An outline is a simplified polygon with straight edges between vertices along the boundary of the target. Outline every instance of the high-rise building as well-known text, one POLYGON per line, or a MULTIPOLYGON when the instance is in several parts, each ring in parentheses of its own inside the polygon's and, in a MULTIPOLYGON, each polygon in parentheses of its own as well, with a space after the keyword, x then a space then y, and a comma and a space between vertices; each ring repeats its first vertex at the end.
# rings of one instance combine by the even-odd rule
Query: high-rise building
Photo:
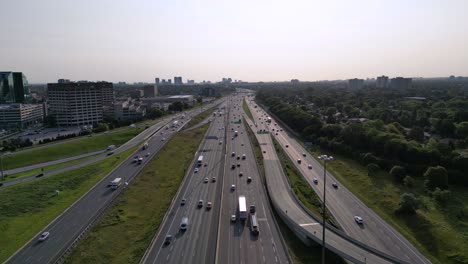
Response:
POLYGON ((359 79, 355 78, 353 79, 349 79, 348 82, 348 87, 351 89, 361 89, 364 85, 364 79, 359 79))
POLYGON ((159 78, 155 78, 155 84, 158 85, 160 84, 160 79, 159 78))
POLYGON ((158 89, 156 84, 154 85, 147 85, 143 87, 144 93, 144 97, 156 97, 158 94, 158 89))
POLYGON ((73 126, 92 125, 103 121, 104 118, 114 118, 114 103, 113 84, 109 82, 71 82, 69 83, 49 83, 47 92, 49 105, 49 111, 51 115, 54 115, 59 126, 73 126))
POLYGON ((30 97, 30 93, 29 89, 28 82, 25 75, 21 72, 0 72, 0 103, 23 103, 27 101, 30 97))
POLYGON ((174 85, 182 85, 183 84, 182 79, 182 77, 174 77, 174 85))
POLYGON ((189 80, 188 78, 187 83, 188 84, 192 85, 196 83, 195 82, 194 80, 189 80))
POLYGON ((407 89, 411 87, 412 79, 413 78, 409 78, 397 77, 396 78, 392 78, 390 82, 390 87, 394 89, 407 89))
POLYGON ((168 79, 167 82, 168 85, 171 85, 172 84, 172 80, 170 79, 168 79))
POLYGON ((378 78, 377 76, 376 83, 376 87, 379 88, 387 88, 389 85, 389 80, 388 76, 379 76, 378 78))

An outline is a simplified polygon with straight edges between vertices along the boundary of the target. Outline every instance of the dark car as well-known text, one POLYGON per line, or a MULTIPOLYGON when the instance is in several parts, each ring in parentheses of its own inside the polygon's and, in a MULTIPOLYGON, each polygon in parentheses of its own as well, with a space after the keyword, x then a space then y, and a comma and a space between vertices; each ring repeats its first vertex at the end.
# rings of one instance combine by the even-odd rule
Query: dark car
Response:
POLYGON ((173 238, 172 235, 168 235, 165 237, 164 244, 164 245, 168 245, 172 242, 173 238))

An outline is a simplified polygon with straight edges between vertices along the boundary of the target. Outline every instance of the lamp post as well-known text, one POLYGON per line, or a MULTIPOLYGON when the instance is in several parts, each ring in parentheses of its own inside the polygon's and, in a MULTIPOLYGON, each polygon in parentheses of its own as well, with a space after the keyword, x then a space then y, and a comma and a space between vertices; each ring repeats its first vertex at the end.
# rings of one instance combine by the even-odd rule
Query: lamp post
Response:
MULTIPOLYGON (((1 176, 1 180, 5 179, 4 178, 3 167, 3 153, 0 153, 0 162, 1 176)), ((4 147, 0 147, 0 151, 3 151, 4 147)))
POLYGON ((326 206, 326 165, 327 161, 332 161, 334 158, 331 156, 325 155, 321 155, 317 158, 324 161, 324 170, 323 199, 322 218, 322 228, 323 226, 322 235, 322 264, 325 264, 325 228, 326 206))

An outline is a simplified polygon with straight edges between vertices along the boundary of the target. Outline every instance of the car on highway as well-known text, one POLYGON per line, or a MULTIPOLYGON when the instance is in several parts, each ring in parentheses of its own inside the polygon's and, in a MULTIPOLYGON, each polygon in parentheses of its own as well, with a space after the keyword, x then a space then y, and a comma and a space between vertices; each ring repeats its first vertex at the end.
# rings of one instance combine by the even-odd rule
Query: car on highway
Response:
POLYGON ((278 136, 278 133, 275 133, 276 136, 278 136))
POLYGON ((253 203, 252 206, 251 204, 249 210, 251 214, 254 214, 256 211, 256 207, 253 203))
POLYGON ((197 168, 195 168, 194 173, 198 173, 199 169, 197 168))
POLYGON ((161 141, 165 141, 165 138, 162 138, 161 141))
POLYGON ((233 158, 235 156, 235 152, 232 152, 231 155, 233 158))
POLYGON ((240 156, 236 156, 238 157, 235 159, 240 160, 240 156))
POLYGON ((212 202, 208 202, 207 205, 206 209, 208 210, 212 209, 212 202))
POLYGON ((231 167, 231 169, 235 169, 236 165, 235 167, 235 164, 232 164, 231 167))
POLYGON ((247 183, 251 183, 252 182, 252 178, 250 177, 247 178, 247 183))
POLYGON ((199 200, 198 204, 196 205, 200 208, 203 207, 203 200, 199 200))
POLYGON ((310 163, 308 166, 308 169, 312 169, 312 165, 310 163))
POLYGON ((212 177, 212 182, 216 182, 216 177, 212 177))
POLYGON ((354 216, 354 220, 355 220, 357 224, 363 224, 364 222, 363 218, 359 216, 354 216))
POLYGON ((245 160, 246 158, 246 154, 242 154, 242 160, 245 160))
POLYGON ((40 235, 38 239, 40 242, 44 241, 49 237, 50 233, 46 231, 47 232, 44 232, 40 235))
POLYGON ((146 152, 146 157, 150 156, 150 155, 149 151, 147 154, 146 152))
POLYGON ((231 222, 235 222, 236 220, 236 215, 234 214, 230 216, 232 217, 230 218, 231 222))
POLYGON ((234 191, 236 189, 235 185, 231 185, 231 191, 234 191))
POLYGON ((172 242, 173 238, 172 235, 166 235, 166 237, 165 237, 163 245, 167 246, 168 245, 172 242))
POLYGON ((284 146, 287 148, 290 146, 287 144, 284 146))
POLYGON ((301 159, 297 159, 297 163, 300 164, 301 164, 301 159))
POLYGON ((331 184, 333 185, 332 186, 336 189, 338 188, 338 184, 335 182, 331 184))
POLYGON ((204 179, 204 183, 208 183, 209 179, 207 177, 205 178, 204 179))
POLYGON ((239 163, 237 163, 237 167, 240 167, 242 165, 239 163))
POLYGON ((313 179, 314 184, 318 184, 318 179, 316 178, 313 179))
POLYGON ((265 149, 264 151, 263 149, 263 153, 266 153, 265 149))
POLYGON ((243 176, 243 172, 239 172, 239 175, 240 177, 243 176))
POLYGON ((302 153, 302 156, 305 157, 306 157, 306 153, 302 153))
POLYGON ((186 200, 184 197, 181 201, 180 205, 183 206, 186 204, 186 200))

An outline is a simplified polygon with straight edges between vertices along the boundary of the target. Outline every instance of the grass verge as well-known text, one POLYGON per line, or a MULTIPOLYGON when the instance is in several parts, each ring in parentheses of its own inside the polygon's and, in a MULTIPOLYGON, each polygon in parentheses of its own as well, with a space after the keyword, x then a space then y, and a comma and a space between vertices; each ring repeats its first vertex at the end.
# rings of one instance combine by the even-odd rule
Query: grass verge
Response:
MULTIPOLYGON (((283 150, 275 138, 271 137, 273 142, 280 161, 281 161, 284 172, 289 179, 292 189, 299 199, 314 215, 320 219, 322 219, 322 214, 323 210, 322 203, 306 180, 303 177, 283 150)), ((326 216, 326 221, 337 228, 339 227, 336 221, 327 209, 325 216, 326 216)))
POLYGON ((144 129, 138 128, 133 129, 128 129, 113 133, 99 135, 92 137, 86 137, 80 140, 77 140, 55 145, 48 147, 15 154, 14 153, 8 156, 3 157, 3 169, 7 170, 45 162, 56 160, 63 158, 70 157, 103 149, 110 145, 121 145, 140 133, 144 129))
POLYGON ((9 175, 5 175, 5 180, 9 180, 26 177, 36 175, 44 171, 47 173, 47 171, 54 170, 60 168, 66 167, 72 165, 77 164, 86 160, 91 159, 97 156, 98 155, 93 155, 91 156, 65 162, 58 164, 48 166, 41 168, 34 169, 26 171, 19 173, 9 175))
POLYGON ((337 158, 332 162, 328 163, 327 167, 337 179, 361 200, 388 223, 392 225, 426 256, 434 263, 447 263, 451 264, 468 263, 468 252, 466 248, 468 241, 468 194, 463 187, 450 186, 451 196, 445 205, 439 204, 424 193, 422 178, 415 178, 414 187, 407 187, 395 182, 387 172, 381 171, 370 178, 367 174, 367 169, 355 161, 339 155, 333 155, 337 158), (413 193, 420 201, 421 207, 416 214, 407 216, 394 214, 399 205, 400 195, 406 192, 413 193))
POLYGON ((212 115, 215 110, 216 110, 217 106, 210 108, 195 116, 194 116, 186 126, 185 129, 191 128, 192 127, 198 124, 206 118, 211 115, 212 115))
POLYGON ((121 195, 116 203, 91 230, 84 239, 66 260, 67 263, 139 263, 145 251, 149 245, 165 214, 185 175, 187 169, 194 157, 195 153, 210 124, 206 124, 198 128, 183 132, 173 137, 154 159, 143 169, 126 192, 121 195))
POLYGON ((245 98, 244 97, 243 103, 243 107, 244 111, 250 119, 254 122, 254 120, 251 112, 248 106, 245 98))
POLYGON ((6 188, 0 188, 0 195, 0 262, 4 261, 18 249, 28 241, 64 210, 85 193, 114 168, 120 164, 129 155, 136 150, 136 147, 98 162, 73 170, 62 173, 37 181, 16 185, 6 188), (56 190, 60 191, 60 195, 55 195, 56 190))

